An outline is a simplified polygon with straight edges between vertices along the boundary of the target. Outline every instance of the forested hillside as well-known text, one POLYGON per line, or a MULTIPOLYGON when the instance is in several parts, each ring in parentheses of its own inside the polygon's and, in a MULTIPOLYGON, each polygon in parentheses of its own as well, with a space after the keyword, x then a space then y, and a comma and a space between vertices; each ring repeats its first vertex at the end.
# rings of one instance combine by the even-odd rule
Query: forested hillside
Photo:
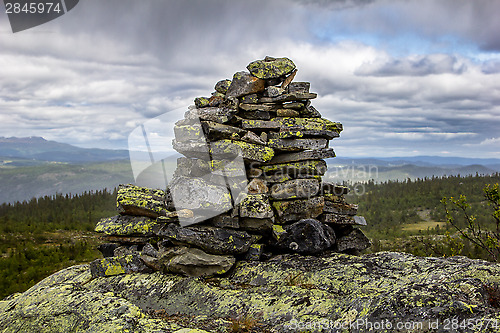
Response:
POLYGON ((115 201, 116 193, 104 190, 75 196, 65 196, 59 195, 41 198, 14 204, 1 204, 0 209, 0 298, 12 293, 25 290, 43 278, 62 268, 82 262, 87 262, 96 258, 100 255, 96 248, 99 242, 93 231, 96 223, 100 218, 115 215, 115 201))

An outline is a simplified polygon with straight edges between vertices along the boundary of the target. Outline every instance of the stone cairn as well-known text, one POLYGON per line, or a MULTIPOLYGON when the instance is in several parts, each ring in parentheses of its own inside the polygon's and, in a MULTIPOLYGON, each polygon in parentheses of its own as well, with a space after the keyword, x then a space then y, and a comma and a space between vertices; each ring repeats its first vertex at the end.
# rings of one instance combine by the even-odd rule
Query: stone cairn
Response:
POLYGON ((233 78, 217 82, 211 97, 199 97, 174 128, 175 137, 173 148, 185 157, 178 158, 176 171, 166 190, 124 185, 118 188, 117 205, 119 215, 99 221, 95 230, 104 234, 107 242, 99 247, 105 258, 93 261, 90 266, 93 277, 127 273, 159 271, 194 276, 210 276, 227 273, 237 260, 265 260, 276 254, 288 252, 310 255, 317 255, 328 251, 356 253, 370 246, 370 242, 356 226, 366 225, 365 218, 356 215, 357 206, 345 202, 348 187, 321 181, 328 167, 323 159, 335 157, 334 149, 328 148, 329 140, 338 137, 342 129, 342 124, 324 119, 310 103, 318 95, 309 91, 309 82, 292 82, 298 70, 290 59, 268 57, 250 63, 245 71, 235 73, 233 78))

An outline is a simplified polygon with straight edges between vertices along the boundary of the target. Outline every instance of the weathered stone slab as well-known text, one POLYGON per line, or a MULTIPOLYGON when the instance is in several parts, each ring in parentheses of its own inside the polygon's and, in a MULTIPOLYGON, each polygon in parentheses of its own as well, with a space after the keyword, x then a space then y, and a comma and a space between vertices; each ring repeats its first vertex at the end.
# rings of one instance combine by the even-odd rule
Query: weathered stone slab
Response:
POLYGON ((138 244, 138 245, 147 243, 149 241, 150 237, 142 236, 120 236, 110 235, 106 235, 101 238, 105 241, 108 242, 124 244, 138 244))
POLYGON ((325 194, 323 196, 325 200, 325 201, 329 201, 337 203, 341 203, 345 202, 345 199, 343 195, 325 194))
POLYGON ((291 103, 286 103, 281 106, 285 109, 301 110, 306 107, 304 103, 296 102, 289 102, 291 103))
POLYGON ((334 122, 323 118, 306 118, 286 117, 281 118, 274 118, 269 121, 274 121, 279 123, 280 129, 284 130, 291 129, 295 130, 302 129, 300 130, 319 131, 323 130, 326 131, 334 131, 339 133, 343 130, 342 124, 338 122, 334 122))
POLYGON ((366 226, 367 224, 365 218, 361 216, 354 216, 337 214, 329 213, 325 213, 321 215, 320 215, 318 219, 323 223, 339 225, 353 225, 366 226))
POLYGON ((305 108, 300 110, 300 113, 302 117, 309 118, 321 118, 322 116, 320 112, 315 108, 311 105, 310 105, 305 108))
POLYGON ((265 218, 272 218, 274 215, 269 202, 268 196, 264 194, 247 194, 241 201, 239 205, 239 217, 258 218, 262 219, 265 218))
POLYGON ((320 184, 318 180, 314 179, 294 179, 281 183, 277 183, 272 186, 270 190, 270 194, 273 199, 283 200, 288 199, 301 199, 310 198, 314 196, 318 193, 320 188, 320 184))
POLYGON ((200 124, 192 124, 190 125, 174 126, 174 131, 175 137, 177 141, 182 142, 192 140, 203 140, 205 137, 204 133, 200 124))
POLYGON ((108 235, 127 236, 134 235, 153 236, 159 231, 163 224, 157 223, 155 219, 147 218, 149 217, 139 216, 118 215, 113 217, 101 219, 97 224, 94 231, 108 235))
POLYGON ((257 178, 253 178, 250 182, 247 187, 247 190, 249 194, 264 194, 268 193, 269 190, 266 184, 266 182, 261 179, 257 178))
POLYGON ((354 204, 340 203, 336 203, 329 201, 325 201, 325 205, 324 210, 325 213, 329 213, 345 215, 349 215, 353 216, 357 214, 358 205, 354 204))
POLYGON ((294 69, 291 74, 287 76, 283 81, 281 85, 281 89, 287 90, 288 92, 288 87, 295 77, 297 73, 298 70, 296 69, 294 69))
POLYGON ((328 149, 313 150, 294 153, 276 154, 273 158, 268 164, 272 164, 293 162, 305 160, 316 160, 321 159, 332 158, 336 156, 332 148, 326 148, 328 149))
POLYGON ((108 257, 101 259, 96 259, 90 263, 90 268, 91 274, 93 278, 102 277, 112 276, 124 274, 143 272, 152 272, 141 260, 138 255, 129 254, 121 257, 108 257))
POLYGON ((350 251, 361 251, 366 249, 370 247, 371 243, 369 239, 363 234, 361 230, 357 229, 353 229, 349 234, 342 236, 337 239, 336 246, 337 251, 341 252, 350 251))
POLYGON ((159 261, 162 268, 165 273, 172 273, 195 277, 209 277, 226 273, 235 264, 235 257, 228 255, 218 255, 208 254, 199 249, 183 247, 174 247, 163 253, 159 261))
POLYGON ((323 181, 322 186, 322 193, 325 194, 332 194, 338 196, 345 195, 349 193, 349 188, 346 186, 341 185, 325 181, 323 181))
POLYGON ((292 175, 295 178, 305 178, 302 176, 315 175, 322 175, 326 172, 327 168, 326 162, 323 160, 306 160, 302 161, 287 163, 281 163, 269 165, 263 165, 260 167, 266 175, 276 174, 275 173, 292 175))
POLYGON ((323 197, 313 197, 315 198, 301 200, 279 201, 274 201, 272 205, 276 212, 278 217, 278 222, 283 223, 300 220, 301 219, 315 218, 321 214, 323 210, 324 205, 324 201, 323 197))
POLYGON ((239 97, 243 96, 264 91, 265 87, 265 80, 255 77, 246 72, 242 71, 234 74, 231 84, 228 89, 226 93, 226 97, 239 97))
POLYGON ((309 118, 287 117, 282 117, 278 118, 273 118, 268 121, 262 120, 242 120, 242 127, 245 129, 251 129, 272 130, 279 129, 285 131, 290 129, 295 131, 297 130, 320 131, 331 131, 339 133, 341 132, 343 128, 341 123, 333 122, 323 118, 309 118))
POLYGON ((275 86, 267 86, 264 92, 264 96, 269 97, 276 97, 281 95, 286 91, 283 88, 275 86))
POLYGON ((239 224, 241 229, 253 232, 258 232, 262 233, 271 230, 274 222, 274 218, 254 218, 242 217, 244 218, 240 218, 239 224))
POLYGON ((258 120, 267 120, 271 119, 271 115, 269 111, 241 111, 238 115, 245 119, 258 120))
POLYGON ((291 93, 283 94, 279 96, 275 97, 262 97, 259 99, 259 103, 275 103, 279 102, 300 101, 313 99, 317 97, 316 93, 297 92, 293 92, 291 93))
POLYGON ((335 244, 335 234, 332 228, 314 219, 304 219, 289 225, 283 226, 287 233, 274 245, 277 247, 288 252, 294 252, 304 254, 315 254, 323 252, 335 244))
POLYGON ((190 123, 194 121, 204 120, 208 121, 212 121, 220 123, 226 123, 232 119, 233 119, 237 112, 237 109, 233 108, 225 107, 206 107, 202 108, 195 108, 188 110, 185 114, 185 119, 180 121, 175 124, 178 125, 185 125, 190 123))
POLYGON ((244 231, 204 226, 192 226, 184 228, 174 224, 168 224, 159 233, 160 236, 168 238, 175 244, 185 244, 200 248, 208 253, 215 254, 241 254, 247 252, 249 248, 257 239, 244 231))
POLYGON ((196 97, 194 101, 195 105, 197 108, 201 108, 209 106, 209 98, 205 97, 196 97))
POLYGON ((188 177, 177 177, 170 183, 170 188, 176 209, 189 209, 194 211, 198 211, 202 210, 212 212, 216 215, 232 209, 231 195, 225 186, 220 186, 209 183, 204 178, 188 177))
POLYGON ((310 89, 310 83, 308 82, 293 82, 289 84, 288 89, 290 93, 300 92, 303 93, 308 93, 310 89))
POLYGON ((240 99, 240 103, 250 104, 254 104, 258 103, 259 97, 257 94, 251 94, 249 95, 241 96, 240 99))
POLYGON ((253 129, 264 130, 279 129, 281 125, 280 124, 279 122, 275 121, 255 120, 243 119, 242 122, 242 127, 245 129, 253 129))
POLYGON ((98 249, 102 254, 105 257, 113 257, 114 255, 114 251, 119 245, 115 243, 103 243, 105 244, 100 244, 98 247, 98 249))
POLYGON ((248 251, 245 256, 245 260, 250 261, 259 261, 263 253, 264 249, 264 244, 253 244, 248 251))
POLYGON ((296 128, 292 128, 285 130, 280 130, 280 132, 271 132, 269 138, 272 139, 282 139, 299 138, 316 137, 325 138, 329 140, 336 138, 340 136, 338 132, 334 131, 324 130, 304 130, 299 128, 295 129, 296 128))
POLYGON ((278 109, 276 112, 277 117, 298 117, 300 116, 300 112, 296 110, 290 109, 278 109))
POLYGON ((174 139, 172 142, 172 147, 178 152, 182 154, 187 157, 194 158, 198 158, 207 160, 210 158, 209 151, 210 153, 209 147, 206 141, 178 141, 174 139))
POLYGON ((251 131, 247 131, 247 132, 241 139, 241 141, 257 144, 264 145, 266 145, 266 140, 265 142, 262 138, 251 131))
POLYGON ((165 201, 165 192, 162 190, 157 190, 133 185, 129 184, 130 185, 120 185, 117 192, 117 211, 122 214, 145 216, 155 218, 161 215, 165 215, 167 211, 165 201))
POLYGON ((328 139, 318 139, 307 138, 303 139, 268 139, 268 146, 278 151, 292 151, 290 152, 305 150, 316 150, 323 149, 328 147, 328 139))
POLYGON ((229 214, 224 214, 214 217, 211 221, 211 225, 218 228, 224 228, 237 229, 240 227, 239 222, 239 220, 237 216, 232 216, 229 214))
POLYGON ((259 60, 251 62, 247 67, 251 74, 257 78, 266 79, 280 78, 289 74, 296 68, 295 64, 288 58, 277 58, 267 57, 263 60, 259 60))
POLYGON ((242 141, 225 139, 211 142, 208 144, 200 142, 178 142, 177 140, 173 140, 173 148, 180 153, 188 157, 204 159, 206 160, 210 158, 221 160, 227 159, 230 160, 238 156, 242 156, 245 160, 249 161, 266 162, 270 161, 274 155, 274 149, 265 146, 242 141))
POLYGON ((222 94, 226 94, 226 93, 229 88, 231 84, 231 80, 227 79, 223 80, 221 80, 217 82, 214 89, 218 92, 222 94))
POLYGON ((239 106, 242 109, 246 111, 274 111, 278 109, 278 108, 279 107, 274 104, 250 104, 240 103, 239 106))
POLYGON ((270 148, 262 145, 259 145, 241 141, 231 140, 219 140, 221 141, 210 142, 210 153, 218 159, 223 158, 229 158, 240 155, 245 159, 249 161, 266 162, 270 161, 274 155, 274 151, 270 148))
MULTIPOLYGON (((225 139, 230 139, 237 140, 244 136, 247 132, 247 131, 237 127, 226 125, 211 121, 202 121, 200 127, 203 127, 202 135, 205 134, 208 140, 213 141, 225 139)), ((177 137, 176 135, 176 139, 179 140, 177 137)))

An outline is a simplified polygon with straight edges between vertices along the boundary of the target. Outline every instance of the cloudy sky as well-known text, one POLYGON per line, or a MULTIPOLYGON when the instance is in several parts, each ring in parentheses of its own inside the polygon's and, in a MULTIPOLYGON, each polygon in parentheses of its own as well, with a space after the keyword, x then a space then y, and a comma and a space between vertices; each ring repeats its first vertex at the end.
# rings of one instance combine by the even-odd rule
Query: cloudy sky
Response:
POLYGON ((82 0, 73 10, 58 19, 32 29, 13 34, 4 10, 0 14, 0 136, 39 136, 84 147, 127 148, 127 137, 138 125, 172 110, 188 107, 196 96, 209 96, 216 82, 244 69, 249 62, 267 55, 292 58, 299 70, 295 80, 311 82, 311 90, 320 94, 313 104, 326 118, 343 123, 345 129, 340 138, 330 143, 339 157, 428 155, 500 158, 500 1, 490 0, 410 0, 406 1, 366 0, 255 0, 249 1, 227 0, 82 0))

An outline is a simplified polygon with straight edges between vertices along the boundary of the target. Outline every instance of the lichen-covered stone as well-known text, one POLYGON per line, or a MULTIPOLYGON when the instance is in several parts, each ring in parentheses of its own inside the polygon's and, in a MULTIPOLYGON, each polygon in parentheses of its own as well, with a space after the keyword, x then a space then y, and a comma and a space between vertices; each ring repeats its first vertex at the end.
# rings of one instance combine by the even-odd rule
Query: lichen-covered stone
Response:
POLYGON ((172 273, 184 275, 191 277, 209 277, 226 273, 235 263, 235 257, 228 255, 218 255, 208 254, 201 250, 196 248, 180 247, 173 247, 164 252, 158 261, 164 273, 172 273))
POLYGON ((218 215, 232 208, 231 197, 229 192, 225 186, 220 186, 209 183, 204 178, 186 177, 177 177, 171 182, 170 189, 176 209, 189 209, 195 211, 207 211, 214 214, 212 216, 218 215))
POLYGON ((205 97, 196 97, 194 101, 195 105, 197 108, 201 108, 209 106, 209 98, 205 97))
POLYGON ((239 222, 239 220, 237 216, 231 216, 231 214, 222 214, 215 217, 211 219, 211 225, 218 228, 224 228, 237 229, 240 227, 239 222))
POLYGON ((310 83, 308 82, 292 82, 288 87, 288 89, 290 93, 299 92, 304 93, 308 93, 310 89, 310 83))
POLYGON ((247 68, 253 76, 263 79, 268 79, 279 78, 287 75, 291 73, 296 67, 294 63, 290 59, 286 58, 277 58, 267 57, 263 60, 259 60, 251 62, 247 67, 247 68))
MULTIPOLYGON (((76 332, 190 332, 230 330, 235 313, 255 319, 261 332, 290 333, 296 327, 310 323, 330 323, 347 327, 346 332, 360 333, 369 331, 365 323, 390 322, 395 328, 398 323, 415 323, 430 332, 429 323, 439 321, 442 329, 445 320, 469 321, 473 328, 457 327, 455 333, 498 331, 490 325, 500 321, 500 313, 496 304, 490 299, 488 289, 500 284, 500 264, 460 257, 442 258, 423 258, 403 253, 381 252, 358 257, 339 253, 316 256, 289 254, 277 256, 267 261, 242 261, 237 263, 232 274, 207 280, 162 273, 144 274, 139 273, 92 279, 88 265, 73 266, 44 279, 29 290, 0 301, 0 332, 39 332, 43 333, 76 332), (163 317, 155 316, 155 312, 176 315, 163 317)), ((389 333, 395 330, 385 328, 376 331, 389 333)))
POLYGON ((142 262, 137 254, 127 254, 127 255, 115 257, 106 257, 102 259, 96 259, 90 263, 90 269, 92 277, 102 277, 113 276, 123 274, 135 273, 142 272, 150 272, 150 269, 142 262))
POLYGON ((326 213, 320 216, 318 219, 324 223, 340 225, 355 225, 366 226, 367 224, 365 219, 361 216, 354 216, 338 214, 326 213))
POLYGON ((324 138, 330 140, 334 138, 339 137, 339 133, 335 131, 323 130, 303 130, 299 128, 291 128, 286 130, 281 130, 277 133, 270 133, 270 139, 285 139, 298 138, 317 137, 324 138))
POLYGON ((247 111, 273 111, 277 110, 278 107, 276 105, 272 104, 250 104, 240 103, 239 106, 242 110, 247 111))
POLYGON ((162 225, 154 219, 142 216, 136 216, 118 215, 113 217, 100 219, 96 226, 95 231, 109 235, 125 236, 126 235, 137 235, 152 236, 159 231, 162 225))
POLYGON ((263 97, 259 99, 259 103, 275 103, 282 102, 299 101, 303 101, 316 98, 317 94, 316 93, 294 92, 293 93, 289 93, 280 95, 276 97, 263 97))
POLYGON ((185 119, 181 120, 182 121, 176 123, 176 125, 185 125, 193 123, 199 123, 200 120, 211 121, 222 123, 226 123, 233 119, 237 112, 237 108, 225 107, 206 107, 202 108, 197 108, 189 109, 185 114, 185 119))
POLYGON ((267 120, 271 119, 271 113, 268 111, 260 111, 258 110, 254 111, 240 111, 238 115, 245 119, 256 120, 267 120))
POLYGON ((340 236, 337 240, 336 247, 337 251, 341 252, 348 251, 361 251, 369 248, 371 244, 369 239, 365 236, 361 230, 357 229, 353 229, 350 233, 340 236))
POLYGON ((308 138, 306 139, 269 139, 268 144, 269 146, 277 151, 285 151, 290 152, 306 150, 318 150, 322 149, 327 148, 328 144, 328 140, 324 139, 314 139, 308 138))
POLYGON ((225 79, 217 82, 214 89, 218 92, 222 94, 226 94, 226 93, 229 88, 231 84, 231 80, 227 79, 225 79))
POLYGON ((253 178, 250 182, 247 187, 247 190, 249 194, 267 194, 269 190, 266 184, 263 180, 258 178, 253 178))
POLYGON ((300 112, 296 110, 290 109, 278 109, 276 112, 277 117, 298 117, 300 116, 300 112))
POLYGON ((273 199, 283 200, 286 199, 301 199, 310 198, 316 195, 319 191, 320 185, 318 180, 314 179, 294 179, 281 183, 277 183, 272 186, 270 190, 270 194, 273 199))
POLYGON ((285 89, 275 86, 269 86, 265 88, 264 96, 269 97, 276 97, 284 93, 285 89))
POLYGON ((247 231, 259 233, 263 235, 264 235, 269 231, 271 230, 274 222, 274 217, 268 218, 255 218, 241 217, 239 220, 240 228, 247 231))
POLYGON ((300 110, 300 113, 301 117, 308 118, 321 118, 322 116, 320 112, 314 107, 311 104, 303 109, 300 110))
POLYGON ((204 226, 197 226, 181 227, 175 224, 171 224, 164 227, 158 234, 171 240, 174 244, 188 245, 199 248, 210 254, 241 254, 247 252, 249 248, 257 239, 244 231, 204 226))
POLYGON ((335 234, 332 228, 314 219, 304 219, 289 225, 284 226, 286 233, 274 246, 284 251, 305 254, 315 254, 320 253, 331 247, 335 244, 335 234))
POLYGON ((226 93, 226 97, 239 97, 264 91, 265 87, 265 81, 261 79, 251 75, 249 73, 242 71, 234 74, 232 81, 226 93))
POLYGON ((259 261, 263 253, 264 249, 264 244, 253 244, 248 251, 245 256, 245 260, 250 261, 259 261))
POLYGON ((236 156, 242 156, 244 159, 249 161, 266 162, 270 161, 274 155, 274 151, 270 148, 262 145, 259 145, 241 141, 231 140, 219 140, 221 141, 210 142, 210 153, 218 159, 235 157, 236 156))
POLYGON ((120 185, 117 192, 117 209, 119 213, 130 215, 137 215, 155 218, 166 213, 165 192, 162 190, 158 190, 132 185, 120 185))
POLYGON ((325 200, 325 204, 324 211, 326 213, 340 214, 345 215, 349 215, 353 216, 357 214, 358 205, 353 204, 341 203, 336 203, 329 201, 325 200))
POLYGON ((321 214, 323 210, 324 205, 324 201, 323 197, 313 197, 315 198, 297 200, 281 201, 274 201, 272 205, 276 212, 278 217, 278 221, 282 223, 304 219, 315 218, 321 214))
POLYGON ((335 183, 324 181, 322 184, 322 193, 325 194, 325 198, 327 193, 328 194, 329 194, 337 196, 345 195, 349 193, 349 188, 346 186, 340 185, 335 183))
POLYGON ((177 141, 182 142, 190 140, 204 140, 205 136, 203 132, 202 127, 198 124, 192 124, 190 125, 174 126, 174 130, 175 138, 177 141))
POLYGON ((243 96, 239 97, 240 103, 253 104, 259 103, 258 102, 259 96, 256 94, 252 94, 243 96))
POLYGON ((269 163, 273 164, 294 162, 306 160, 317 160, 335 157, 335 152, 331 147, 326 149, 315 150, 290 153, 276 154, 273 158, 269 163))
POLYGON ((241 201, 239 205, 239 217, 258 218, 269 218, 273 217, 273 212, 270 205, 268 197, 266 194, 247 194, 241 201))
POLYGON ((247 131, 237 127, 226 125, 211 121, 202 121, 201 124, 204 134, 209 141, 214 141, 224 139, 230 139, 237 140, 244 136, 247 132, 247 131))
POLYGON ((276 164, 264 165, 260 167, 266 175, 270 175, 276 173, 284 175, 285 174, 294 176, 296 178, 300 178, 307 175, 322 175, 326 172, 327 168, 326 162, 323 160, 306 160, 304 161, 300 161, 288 163, 280 163, 276 164))

